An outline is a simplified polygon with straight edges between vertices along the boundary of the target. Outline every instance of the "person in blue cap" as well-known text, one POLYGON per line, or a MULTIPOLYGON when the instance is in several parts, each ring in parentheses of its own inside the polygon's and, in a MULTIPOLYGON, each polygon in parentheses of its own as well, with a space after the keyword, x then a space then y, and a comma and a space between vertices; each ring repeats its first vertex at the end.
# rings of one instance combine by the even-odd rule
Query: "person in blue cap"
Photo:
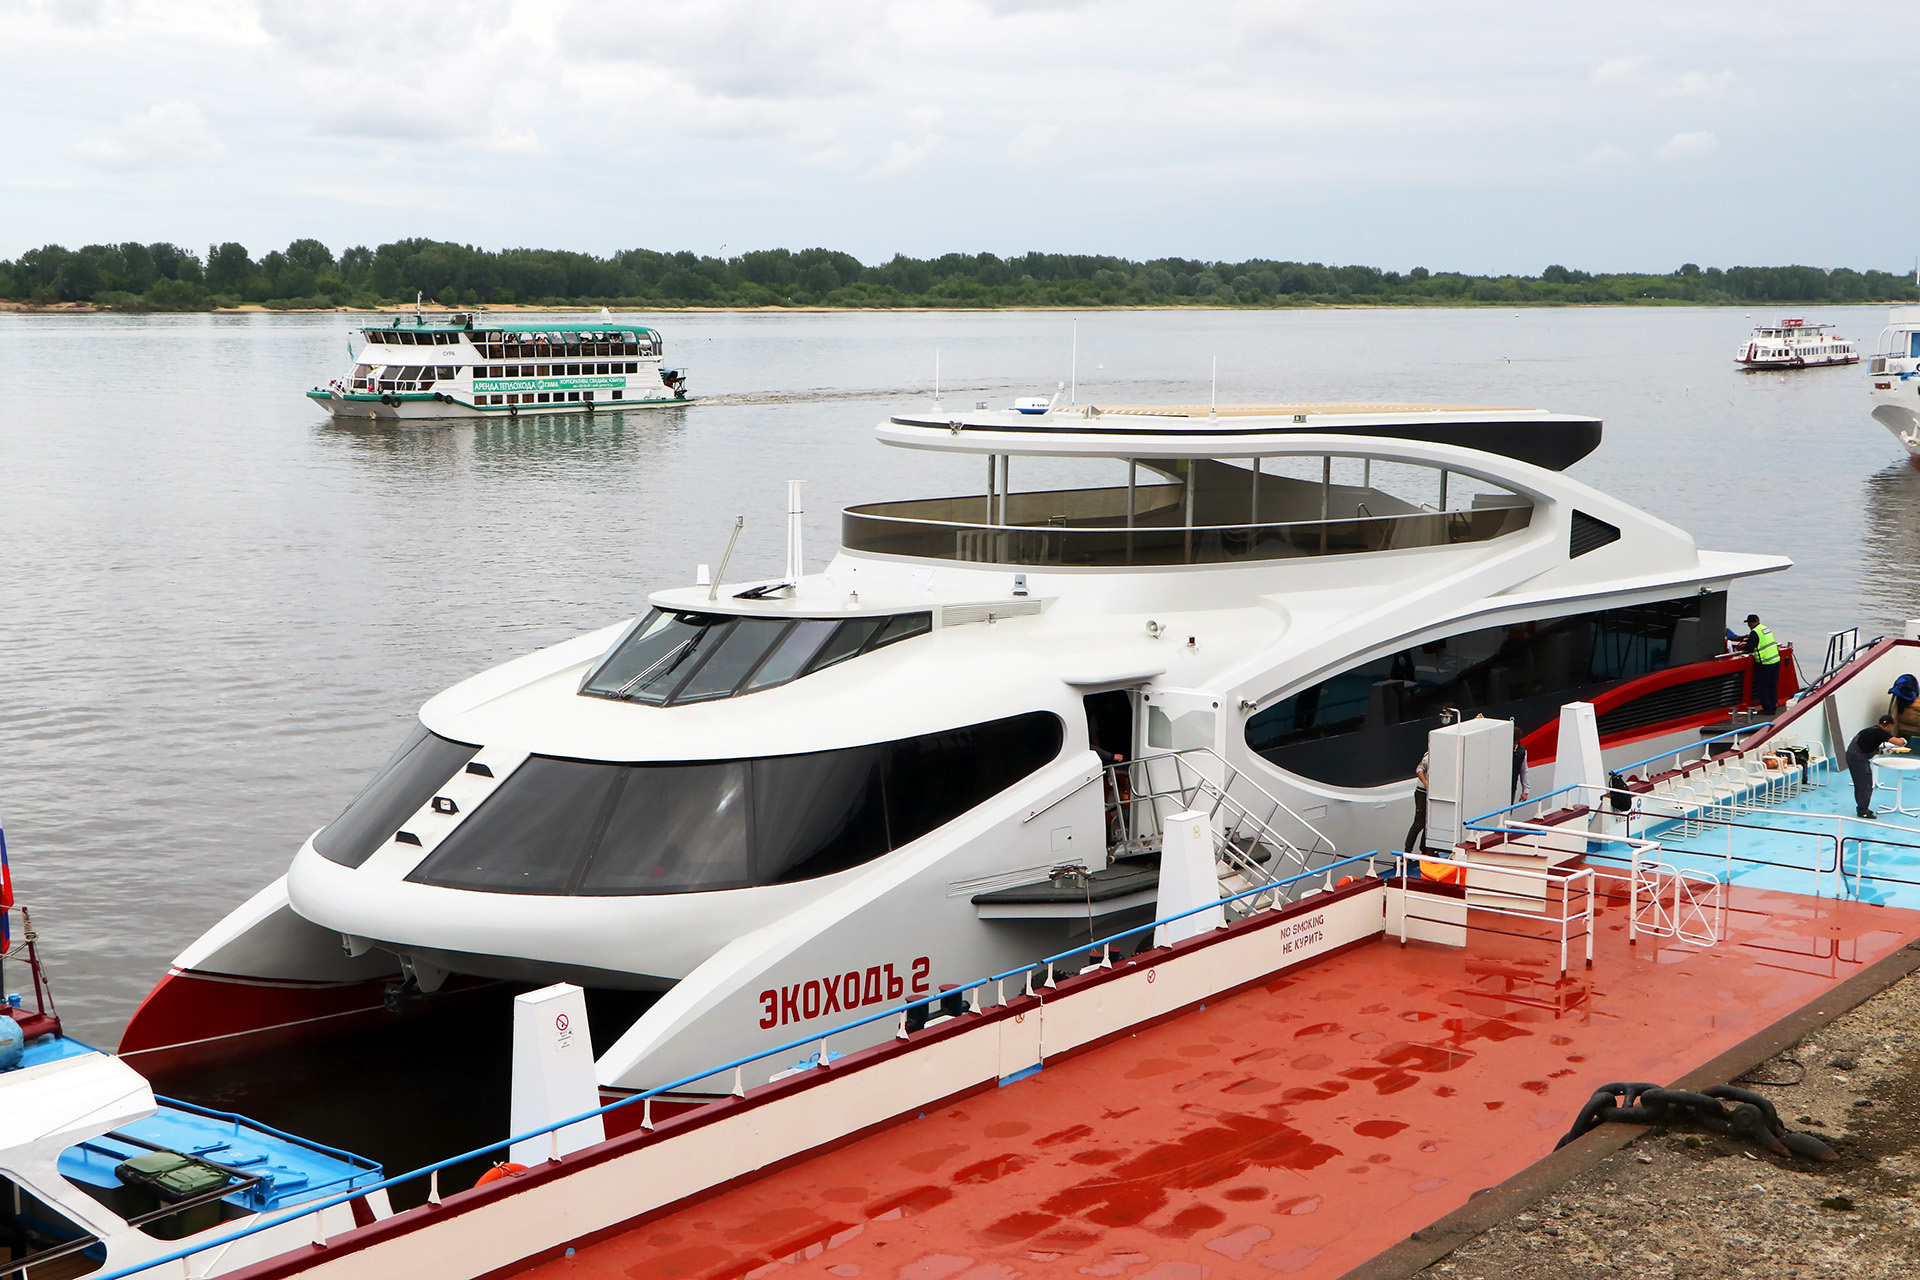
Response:
POLYGON ((1905 674, 1898 677, 1889 690, 1890 700, 1888 713, 1894 717, 1896 731, 1903 736, 1920 733, 1920 707, 1915 707, 1916 699, 1920 699, 1920 682, 1913 674, 1905 674))

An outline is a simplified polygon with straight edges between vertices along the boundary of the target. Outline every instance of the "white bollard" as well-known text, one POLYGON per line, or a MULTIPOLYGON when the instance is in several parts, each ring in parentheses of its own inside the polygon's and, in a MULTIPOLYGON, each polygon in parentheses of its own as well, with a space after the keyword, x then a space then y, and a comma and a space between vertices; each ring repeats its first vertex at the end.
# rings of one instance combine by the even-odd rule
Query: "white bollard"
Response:
POLYGON ((1156 929, 1155 944, 1162 947, 1207 933, 1224 924, 1224 908, 1220 902, 1220 881, 1216 870, 1210 818, 1205 812, 1185 811, 1170 815, 1164 822, 1156 914, 1163 919, 1213 903, 1212 910, 1200 910, 1156 929))
MULTIPOLYGON (((510 1133, 519 1134, 597 1109, 600 1103, 583 989, 564 982, 516 997, 514 1015, 510 1133)), ((510 1161, 529 1166, 599 1143, 606 1138, 602 1118, 597 1116, 562 1128, 552 1138, 545 1134, 512 1144, 510 1161)))
POLYGON ((1606 786, 1607 771, 1602 758, 1595 709, 1590 702, 1574 702, 1563 705, 1560 713, 1552 790, 1559 791, 1575 786, 1584 787, 1578 794, 1561 798, 1556 804, 1562 807, 1584 804, 1599 808, 1601 790, 1606 786))

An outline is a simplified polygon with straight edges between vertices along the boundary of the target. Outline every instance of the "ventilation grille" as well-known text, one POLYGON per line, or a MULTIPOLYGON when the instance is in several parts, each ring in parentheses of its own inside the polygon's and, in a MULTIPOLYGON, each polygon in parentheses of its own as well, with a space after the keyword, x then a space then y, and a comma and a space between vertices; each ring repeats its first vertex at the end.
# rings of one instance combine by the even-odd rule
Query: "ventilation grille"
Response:
POLYGON ((1570 557, 1577 558, 1620 539, 1621 529, 1575 509, 1572 518, 1570 537, 1570 557))
POLYGON ((1602 736, 1634 730, 1676 719, 1735 708, 1740 702, 1744 691, 1744 671, 1702 678, 1652 692, 1604 712, 1597 717, 1597 729, 1602 736))
POLYGON ((942 606, 939 612, 940 626, 945 627, 986 621, 990 616, 997 619, 1040 614, 1043 602, 1035 598, 1028 598, 986 603, 942 606))

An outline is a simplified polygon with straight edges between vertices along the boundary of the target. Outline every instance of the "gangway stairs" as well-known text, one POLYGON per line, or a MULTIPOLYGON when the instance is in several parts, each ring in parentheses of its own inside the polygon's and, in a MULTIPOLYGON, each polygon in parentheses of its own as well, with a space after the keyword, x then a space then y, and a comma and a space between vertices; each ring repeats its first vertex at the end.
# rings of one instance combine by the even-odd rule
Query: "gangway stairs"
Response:
POLYGON ((1220 893, 1235 918, 1284 903, 1315 887, 1311 882, 1281 883, 1338 860, 1336 844, 1303 817, 1207 747, 1158 752, 1104 766, 1100 778, 1105 791, 1108 861, 1104 868, 1069 862, 1053 868, 1047 878, 977 893, 971 898, 981 919, 1088 919, 1153 905, 1157 900, 1160 855, 1168 821, 1176 814, 1202 813, 1208 820, 1220 893))

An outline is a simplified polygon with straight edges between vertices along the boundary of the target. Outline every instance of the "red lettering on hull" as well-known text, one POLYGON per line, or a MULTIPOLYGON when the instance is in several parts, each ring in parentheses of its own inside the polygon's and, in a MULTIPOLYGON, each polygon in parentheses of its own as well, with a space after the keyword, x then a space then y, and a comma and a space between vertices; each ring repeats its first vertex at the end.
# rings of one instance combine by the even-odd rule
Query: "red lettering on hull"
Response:
MULTIPOLYGON (((908 981, 896 972, 894 964, 875 965, 763 991, 757 997, 763 1012, 757 1023, 761 1029, 769 1029, 839 1013, 853 1013, 862 1008, 901 1000, 908 990, 908 981)), ((930 990, 931 959, 923 956, 911 961, 911 992, 917 996, 930 990)))

